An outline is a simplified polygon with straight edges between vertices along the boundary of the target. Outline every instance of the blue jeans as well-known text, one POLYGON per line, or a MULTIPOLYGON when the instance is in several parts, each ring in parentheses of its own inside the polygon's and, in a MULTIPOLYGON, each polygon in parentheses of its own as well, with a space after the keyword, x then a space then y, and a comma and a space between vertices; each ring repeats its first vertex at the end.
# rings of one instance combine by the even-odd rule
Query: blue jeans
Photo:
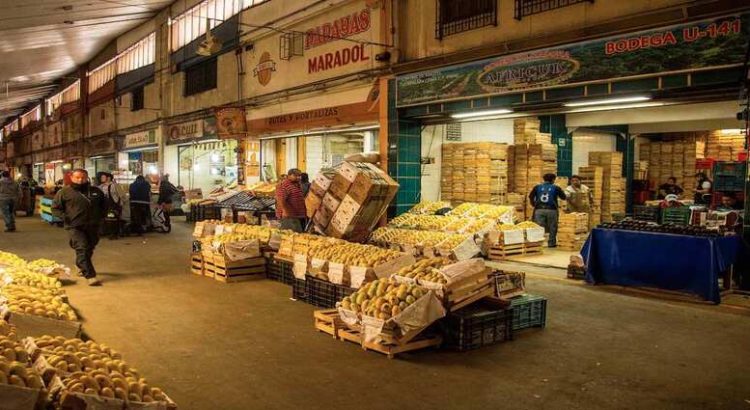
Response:
POLYGON ((3 216, 6 230, 15 230, 15 200, 0 200, 0 208, 2 211, 3 216))

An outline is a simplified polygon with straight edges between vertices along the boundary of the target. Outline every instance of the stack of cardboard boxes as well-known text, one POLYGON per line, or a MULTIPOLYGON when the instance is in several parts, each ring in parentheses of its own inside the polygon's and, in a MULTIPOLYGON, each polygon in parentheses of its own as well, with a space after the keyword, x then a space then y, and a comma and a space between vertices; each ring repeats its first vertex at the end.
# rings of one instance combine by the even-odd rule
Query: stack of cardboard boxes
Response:
POLYGON ((578 173, 581 179, 582 184, 586 186, 591 190, 594 202, 589 213, 589 228, 594 227, 602 222, 602 210, 601 210, 603 195, 603 168, 599 166, 588 166, 586 167, 580 167, 578 173))
POLYGON ((558 247, 565 250, 580 251, 586 239, 589 228, 589 215, 585 213, 561 213, 559 219, 557 242, 558 247))
POLYGON ((311 185, 310 192, 306 198, 307 215, 312 219, 315 230, 330 237, 344 239, 355 242, 365 241, 375 225, 386 210, 388 205, 395 196, 399 186, 393 179, 375 165, 361 162, 344 162, 333 172, 322 172, 317 175, 311 185))
POLYGON ((474 202, 494 204, 505 204, 508 190, 508 144, 483 142, 475 143, 454 143, 442 145, 441 186, 442 200, 449 200, 454 203, 467 202, 474 202))
POLYGON ((621 152, 589 152, 589 165, 602 167, 603 172, 602 187, 602 195, 601 218, 602 222, 612 222, 614 214, 625 214, 625 199, 626 179, 622 177, 623 157, 621 152))

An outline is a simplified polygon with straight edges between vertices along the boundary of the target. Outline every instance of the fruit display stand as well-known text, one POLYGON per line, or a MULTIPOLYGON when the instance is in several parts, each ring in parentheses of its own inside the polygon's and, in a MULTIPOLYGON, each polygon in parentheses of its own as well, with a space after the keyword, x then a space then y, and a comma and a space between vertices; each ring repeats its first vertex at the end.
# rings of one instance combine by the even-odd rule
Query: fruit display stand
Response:
POLYGON ((202 252, 203 260, 203 264, 204 276, 212 277, 220 282, 231 283, 255 279, 266 275, 266 260, 263 256, 259 256, 235 260, 229 259, 227 255, 220 253, 208 251, 202 252))

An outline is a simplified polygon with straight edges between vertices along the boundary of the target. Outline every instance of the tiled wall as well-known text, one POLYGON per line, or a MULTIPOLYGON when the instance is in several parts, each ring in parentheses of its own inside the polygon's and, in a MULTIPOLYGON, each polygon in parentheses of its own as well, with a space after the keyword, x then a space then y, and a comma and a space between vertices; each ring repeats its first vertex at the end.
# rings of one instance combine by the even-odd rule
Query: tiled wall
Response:
POLYGON ((564 176, 568 177, 573 175, 572 164, 573 166, 573 142, 572 135, 568 133, 565 120, 565 115, 551 115, 549 116, 540 116, 541 127, 541 131, 545 133, 551 133, 552 137, 552 142, 557 145, 557 175, 564 176))
POLYGON ((421 168, 420 164, 421 150, 421 125, 418 121, 399 119, 398 112, 395 106, 395 89, 392 79, 389 85, 388 119, 388 173, 401 185, 394 201, 389 208, 388 213, 390 218, 406 211, 419 201, 421 189, 421 168))

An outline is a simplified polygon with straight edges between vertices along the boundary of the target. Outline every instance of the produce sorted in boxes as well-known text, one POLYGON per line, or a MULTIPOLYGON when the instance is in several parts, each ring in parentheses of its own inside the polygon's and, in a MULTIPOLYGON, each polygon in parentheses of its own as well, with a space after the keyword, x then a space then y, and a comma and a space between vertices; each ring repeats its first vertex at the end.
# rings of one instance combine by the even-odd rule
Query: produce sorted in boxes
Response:
POLYGON ((138 370, 130 366, 124 361, 119 353, 107 346, 90 341, 85 342, 79 339, 67 339, 62 337, 43 336, 32 340, 34 344, 40 349, 48 364, 58 370, 58 374, 61 378, 64 386, 63 395, 74 393, 80 393, 124 400, 142 402, 166 401, 167 397, 160 389, 149 386, 146 380, 140 376, 138 370))
POLYGON ((447 226, 455 223, 460 223, 464 222, 461 218, 433 215, 420 215, 408 213, 404 213, 393 219, 389 222, 389 226, 397 228, 414 229, 432 231, 445 231, 447 226))
POLYGON ((312 258, 321 259, 350 266, 366 267, 371 268, 401 256, 400 252, 392 250, 384 249, 370 245, 366 245, 351 243, 342 243, 333 245, 325 244, 321 244, 311 247, 308 255, 312 258))
POLYGON ((72 308, 56 293, 54 289, 43 289, 14 284, 10 284, 0 289, 0 295, 4 296, 7 300, 7 307, 12 312, 22 313, 62 320, 68 320, 73 321, 78 318, 72 308))
POLYGON ((15 326, 0 318, 0 337, 2 336, 6 337, 11 340, 16 340, 17 334, 15 326))
POLYGON ((395 275, 416 279, 421 277, 431 269, 439 268, 452 262, 448 259, 443 257, 434 257, 423 259, 411 265, 402 268, 395 273, 395 275))
POLYGON ((512 217, 514 210, 512 206, 499 205, 481 204, 469 202, 465 202, 453 209, 449 215, 453 215, 471 217, 481 217, 494 219, 498 219, 512 217))
POLYGON ((340 305, 343 309, 352 311, 363 315, 385 320, 397 315, 403 311, 421 297, 428 291, 418 285, 400 284, 391 279, 379 279, 364 285, 358 290, 352 294, 342 299, 340 305))
POLYGON ((493 225, 494 225, 494 220, 485 218, 479 218, 475 219, 471 218, 465 218, 454 218, 454 221, 449 224, 445 226, 445 230, 451 232, 474 233, 478 232, 493 225))
POLYGON ((423 231, 382 227, 373 232, 371 239, 372 242, 384 245, 393 244, 410 245, 435 246, 442 242, 446 242, 450 244, 454 243, 459 244, 466 239, 465 235, 431 231, 423 231))
POLYGON ((17 342, 14 338, 0 334, 0 384, 9 384, 17 386, 38 389, 43 387, 41 378, 34 370, 28 367, 28 354, 21 344, 17 342))
POLYGON ((541 226, 540 226, 535 223, 531 221, 524 221, 515 225, 517 229, 526 229, 541 228, 541 226))
POLYGON ((422 201, 411 208, 408 212, 414 214, 432 215, 439 210, 452 207, 449 202, 439 201, 422 201))

